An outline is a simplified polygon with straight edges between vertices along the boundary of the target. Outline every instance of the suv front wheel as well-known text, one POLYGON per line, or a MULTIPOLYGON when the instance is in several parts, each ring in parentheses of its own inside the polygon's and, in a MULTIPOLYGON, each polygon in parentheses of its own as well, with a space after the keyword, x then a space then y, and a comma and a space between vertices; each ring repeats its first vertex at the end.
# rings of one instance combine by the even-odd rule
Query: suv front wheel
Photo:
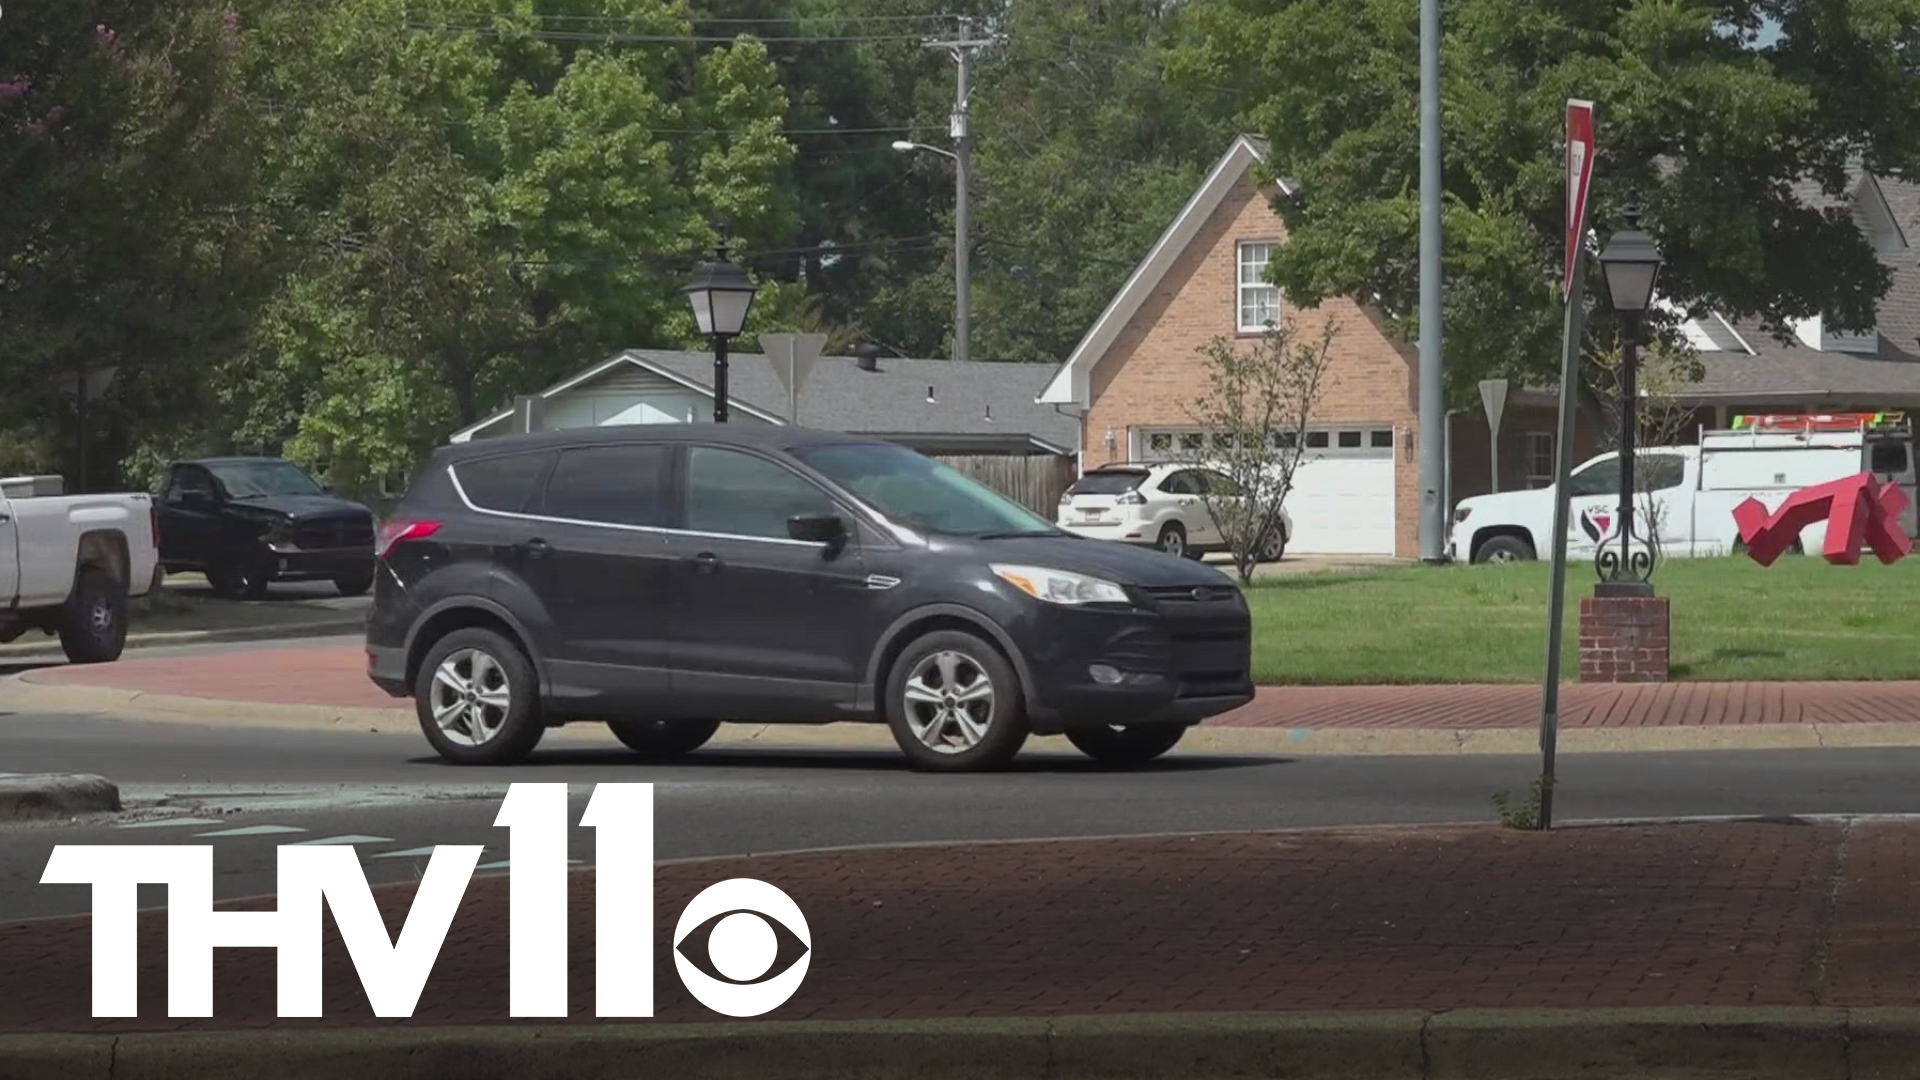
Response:
POLYGON ((466 765, 498 765, 518 763, 529 754, 545 732, 535 707, 538 687, 533 665, 516 643, 495 630, 475 627, 455 631, 437 641, 425 656, 415 680, 416 712, 424 734, 435 750, 449 762, 466 765))
POLYGON ((886 716, 897 743, 916 769, 948 772, 983 771, 1002 768, 1014 758, 1029 736, 1024 700, 1016 674, 1006 659, 987 640, 966 631, 945 630, 928 633, 909 644, 891 668, 886 688, 886 716))

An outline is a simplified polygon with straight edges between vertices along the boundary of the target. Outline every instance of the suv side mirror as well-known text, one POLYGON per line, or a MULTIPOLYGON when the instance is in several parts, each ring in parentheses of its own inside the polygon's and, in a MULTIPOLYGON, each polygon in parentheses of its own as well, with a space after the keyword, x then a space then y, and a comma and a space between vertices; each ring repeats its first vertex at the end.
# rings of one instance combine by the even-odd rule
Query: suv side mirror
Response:
POLYGON ((804 542, 825 544, 831 554, 843 547, 848 535, 846 522, 837 515, 829 514, 797 515, 788 519, 788 530, 790 538, 804 542))

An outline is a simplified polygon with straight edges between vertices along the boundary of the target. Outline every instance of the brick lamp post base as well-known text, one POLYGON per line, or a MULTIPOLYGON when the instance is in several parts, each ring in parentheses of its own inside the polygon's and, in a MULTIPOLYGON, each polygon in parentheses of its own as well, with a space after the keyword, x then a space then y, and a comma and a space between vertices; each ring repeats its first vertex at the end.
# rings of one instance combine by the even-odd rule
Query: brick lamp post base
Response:
POLYGON ((1669 598, 1662 596, 1585 596, 1580 601, 1580 682, 1663 682, 1669 679, 1670 641, 1669 598))

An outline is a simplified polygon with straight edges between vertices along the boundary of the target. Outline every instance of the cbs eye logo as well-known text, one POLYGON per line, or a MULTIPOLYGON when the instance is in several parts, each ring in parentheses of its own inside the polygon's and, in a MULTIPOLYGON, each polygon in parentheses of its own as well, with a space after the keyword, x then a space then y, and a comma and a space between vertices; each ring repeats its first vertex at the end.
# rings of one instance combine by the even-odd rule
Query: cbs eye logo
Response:
POLYGON ((783 1004, 796 992, 806 974, 811 956, 811 932, 799 908, 783 890, 757 879, 737 878, 713 884, 697 895, 684 909, 674 932, 674 959, 682 984, 703 1006, 730 1017, 759 1016, 783 1004))

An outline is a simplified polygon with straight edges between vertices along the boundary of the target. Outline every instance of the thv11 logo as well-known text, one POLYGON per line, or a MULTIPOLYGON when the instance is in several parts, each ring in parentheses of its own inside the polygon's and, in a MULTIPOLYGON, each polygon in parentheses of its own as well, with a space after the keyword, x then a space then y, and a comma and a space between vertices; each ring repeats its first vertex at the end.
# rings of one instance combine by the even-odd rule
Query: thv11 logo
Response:
MULTIPOLYGON (((40 883, 92 885, 92 1016, 137 1016, 137 889, 142 883, 167 886, 168 1016, 211 1017, 214 948, 275 948, 279 1017, 322 1016, 322 904, 331 912, 374 1013, 381 1017, 411 1017, 478 862, 482 845, 436 845, 398 938, 390 938, 353 848, 295 844, 277 848, 277 910, 214 912, 212 846, 59 845, 53 851, 40 883)), ((787 893, 761 880, 737 878, 716 883, 698 894, 682 912, 673 934, 675 968, 686 989, 706 1007, 730 1017, 760 1016, 789 1000, 805 977, 813 949, 807 921, 787 893)), ((648 1018, 654 1011, 654 801, 652 784, 597 784, 580 822, 595 834, 595 1015, 604 1018, 648 1018)), ((510 1017, 568 1017, 567 784, 517 783, 511 784, 493 825, 509 829, 510 1017)))

